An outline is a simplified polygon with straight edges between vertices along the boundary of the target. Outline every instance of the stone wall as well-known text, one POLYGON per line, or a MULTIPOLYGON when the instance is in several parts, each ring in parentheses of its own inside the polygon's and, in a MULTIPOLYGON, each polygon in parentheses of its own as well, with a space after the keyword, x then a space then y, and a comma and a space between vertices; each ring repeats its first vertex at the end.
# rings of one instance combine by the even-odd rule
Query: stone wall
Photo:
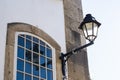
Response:
MULTIPOLYGON (((85 40, 81 31, 82 30, 78 30, 79 25, 83 18, 83 14, 82 9, 81 0, 64 0, 64 9, 65 21, 65 25, 66 41, 66 46, 67 52, 72 50, 73 49, 79 46, 80 45, 81 45, 85 44, 85 40)), ((86 49, 84 49, 78 52, 77 53, 77 54, 72 56, 68 61, 68 80, 90 80, 89 76, 88 63, 87 58, 87 54, 86 49)))

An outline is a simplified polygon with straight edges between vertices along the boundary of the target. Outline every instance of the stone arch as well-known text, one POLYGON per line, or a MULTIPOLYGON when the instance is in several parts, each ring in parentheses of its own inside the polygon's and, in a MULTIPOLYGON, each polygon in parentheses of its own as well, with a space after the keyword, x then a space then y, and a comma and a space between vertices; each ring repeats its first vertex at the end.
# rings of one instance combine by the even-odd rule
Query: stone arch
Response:
MULTIPOLYGON (((14 55, 15 39, 15 33, 18 32, 27 32, 35 35, 46 41, 48 43, 54 48, 55 48, 56 64, 56 71, 62 71, 61 70, 61 63, 59 59, 59 54, 61 50, 60 46, 59 46, 55 40, 42 30, 32 25, 25 23, 15 22, 13 23, 8 23, 7 27, 7 31, 6 44, 5 60, 4 71, 4 80, 13 80, 13 78, 14 74, 13 76, 14 70, 13 71, 14 67, 14 55)), ((59 73, 56 72, 56 78, 57 80, 61 80, 62 76, 62 73, 59 72, 59 73)))

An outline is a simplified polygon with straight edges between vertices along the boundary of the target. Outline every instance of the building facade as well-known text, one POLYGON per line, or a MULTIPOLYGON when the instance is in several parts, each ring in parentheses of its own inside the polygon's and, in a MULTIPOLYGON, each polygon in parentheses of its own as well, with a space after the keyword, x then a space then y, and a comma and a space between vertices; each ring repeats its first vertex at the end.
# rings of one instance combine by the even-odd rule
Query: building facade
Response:
MULTIPOLYGON (((1 60, 0 64, 0 80, 61 80, 63 79, 61 67, 61 60, 59 59, 61 51, 62 52, 66 52, 71 50, 76 47, 85 43, 85 41, 82 35, 82 31, 81 33, 77 28, 83 18, 82 11, 81 0, 1 0, 0 3, 0 26, 2 30, 0 32, 0 38, 1 36, 0 45, 0 50, 1 54, 0 59, 1 60)), ((81 50, 83 51, 78 52, 79 54, 73 56, 69 59, 67 67, 68 67, 67 76, 68 74, 67 80, 89 80, 89 74, 87 58, 87 54, 86 50, 81 50)))

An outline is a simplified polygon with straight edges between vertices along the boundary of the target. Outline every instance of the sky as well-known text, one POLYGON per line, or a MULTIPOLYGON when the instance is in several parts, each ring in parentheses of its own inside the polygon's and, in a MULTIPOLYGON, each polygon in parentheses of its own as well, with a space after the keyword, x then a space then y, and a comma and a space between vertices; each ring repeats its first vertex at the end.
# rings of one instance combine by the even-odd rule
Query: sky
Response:
POLYGON ((93 45, 87 48, 88 52, 88 56, 89 68, 91 80, 120 80, 120 45, 119 47, 120 43, 120 10, 120 0, 82 0, 82 2, 83 12, 84 16, 89 13, 96 18, 97 22, 98 21, 102 24, 99 29, 98 36, 93 45))

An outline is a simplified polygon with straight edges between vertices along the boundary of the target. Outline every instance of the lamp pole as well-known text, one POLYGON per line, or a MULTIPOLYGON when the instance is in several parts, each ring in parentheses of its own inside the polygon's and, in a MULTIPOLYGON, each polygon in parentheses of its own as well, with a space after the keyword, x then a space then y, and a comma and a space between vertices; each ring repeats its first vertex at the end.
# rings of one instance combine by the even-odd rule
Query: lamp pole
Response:
POLYGON ((70 57, 74 54, 76 53, 74 52, 76 52, 91 45, 94 44, 94 40, 96 39, 98 31, 99 26, 101 25, 95 18, 90 15, 92 14, 87 14, 85 18, 83 20, 78 28, 82 30, 84 34, 84 37, 90 42, 86 44, 78 47, 74 49, 69 52, 65 53, 61 53, 60 59, 61 59, 62 68, 63 80, 67 79, 66 78, 66 63, 70 57))

